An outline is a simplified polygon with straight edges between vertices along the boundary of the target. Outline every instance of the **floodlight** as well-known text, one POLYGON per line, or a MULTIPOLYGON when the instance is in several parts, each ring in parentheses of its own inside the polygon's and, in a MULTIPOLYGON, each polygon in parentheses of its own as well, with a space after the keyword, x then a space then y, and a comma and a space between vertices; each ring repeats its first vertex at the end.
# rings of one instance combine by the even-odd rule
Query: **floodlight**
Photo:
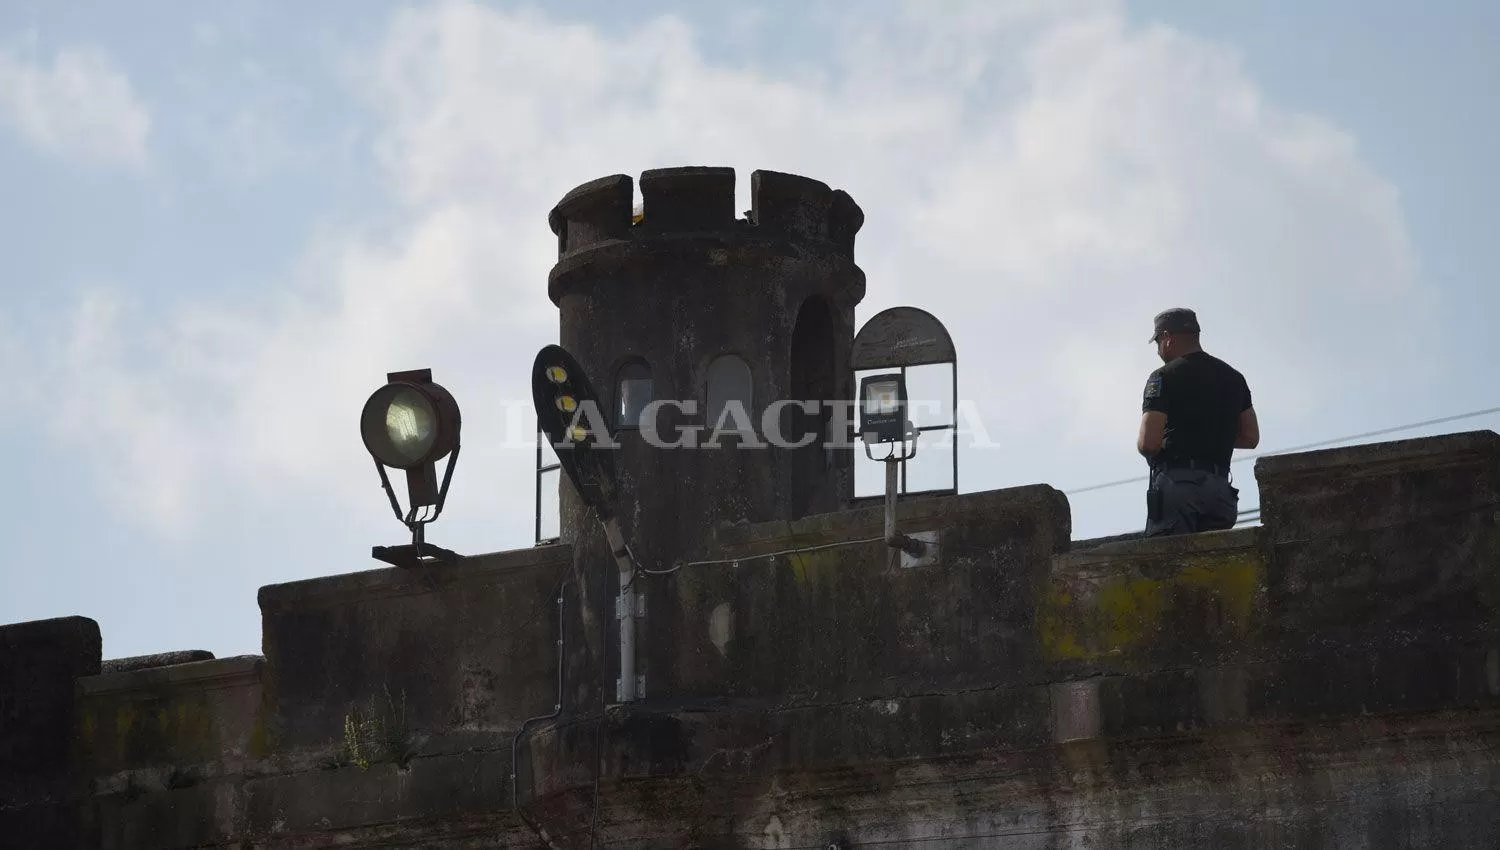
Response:
POLYGON ((900 372, 865 377, 861 384, 861 433, 866 443, 882 443, 904 441, 909 433, 907 418, 907 396, 904 377, 900 372))
POLYGON ((431 369, 388 373, 387 383, 370 394, 361 413, 360 428, 363 441, 375 464, 395 515, 412 531, 413 541, 409 546, 373 547, 373 557, 398 566, 412 566, 430 556, 442 561, 457 560, 456 553, 424 543, 424 525, 440 516, 460 448, 461 415, 455 399, 446 389, 432 381, 431 369), (404 515, 385 470, 387 466, 406 471, 409 508, 404 515), (445 457, 449 458, 440 486, 437 479, 435 464, 445 457))
POLYGON ((538 352, 533 365, 532 390, 540 430, 546 433, 564 471, 572 481, 584 502, 603 519, 608 519, 615 511, 615 475, 610 452, 600 444, 611 437, 605 426, 597 395, 584 370, 567 350, 557 345, 547 345, 538 352))
POLYGON ((413 372, 390 373, 390 382, 376 390, 367 401, 361 416, 361 431, 365 446, 372 456, 386 466, 407 470, 441 459, 457 446, 460 426, 460 414, 455 400, 444 388, 430 381, 430 369, 413 372))
POLYGON ((898 464, 914 456, 916 451, 916 439, 919 433, 907 418, 908 402, 904 372, 867 376, 860 383, 860 429, 867 457, 874 459, 869 447, 873 444, 896 443, 904 450, 907 439, 911 440, 911 451, 900 455, 894 446, 882 461, 886 464, 885 541, 889 546, 901 550, 904 563, 908 560, 921 558, 926 551, 926 542, 897 531, 895 509, 897 490, 898 464))

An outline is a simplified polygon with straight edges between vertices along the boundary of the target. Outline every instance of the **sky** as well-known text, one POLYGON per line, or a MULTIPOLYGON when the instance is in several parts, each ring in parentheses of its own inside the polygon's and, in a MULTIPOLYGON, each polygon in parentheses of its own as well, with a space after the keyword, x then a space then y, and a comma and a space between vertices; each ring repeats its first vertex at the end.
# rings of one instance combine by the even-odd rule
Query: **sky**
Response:
MULTIPOLYGON (((1205 348, 1240 368, 1252 387, 1266 451, 1500 405, 1496 272, 1500 54, 1487 47, 1500 7, 1480 2, 1215 3, 1077 0, 576 4, 328 2, 298 6, 241 0, 196 4, 8 1, 0 9, 0 433, 9 485, 0 501, 0 623, 82 614, 100 622, 106 658, 190 648, 231 656, 260 652, 259 586, 381 567, 369 547, 405 542, 356 433, 359 407, 390 370, 430 367, 463 407, 465 440, 446 509, 427 539, 467 555, 532 546, 534 450, 527 371, 538 348, 558 338, 545 280, 557 250, 546 213, 569 188, 597 177, 676 165, 733 166, 743 210, 753 169, 799 172, 849 192, 867 214, 855 251, 869 287, 856 319, 905 303, 931 311, 949 327, 958 350, 961 492, 1046 483, 1066 491, 1145 474, 1133 446, 1145 376, 1160 363, 1148 341, 1153 313, 1180 304, 1199 311, 1205 348)), ((1140 529, 1143 484, 1070 495, 1074 539, 1140 529)), ((928 444, 912 481, 946 484, 946 449, 928 444)), ((1492 416, 1403 432, 1391 438, 1500 426, 1492 416)), ((1252 462, 1236 465, 1242 508, 1257 505, 1252 462)))

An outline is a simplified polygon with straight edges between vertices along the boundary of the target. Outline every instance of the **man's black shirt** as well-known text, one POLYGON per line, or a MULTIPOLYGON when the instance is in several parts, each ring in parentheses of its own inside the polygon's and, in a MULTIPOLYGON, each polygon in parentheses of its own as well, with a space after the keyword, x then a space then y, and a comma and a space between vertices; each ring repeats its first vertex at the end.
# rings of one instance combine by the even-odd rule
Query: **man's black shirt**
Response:
POLYGON ((1143 412, 1158 411, 1166 414, 1167 418, 1162 451, 1150 461, 1153 467, 1191 461, 1218 465, 1227 470, 1232 455, 1241 413, 1252 405, 1248 384, 1241 373, 1219 359, 1202 350, 1173 359, 1150 374, 1143 395, 1143 412))

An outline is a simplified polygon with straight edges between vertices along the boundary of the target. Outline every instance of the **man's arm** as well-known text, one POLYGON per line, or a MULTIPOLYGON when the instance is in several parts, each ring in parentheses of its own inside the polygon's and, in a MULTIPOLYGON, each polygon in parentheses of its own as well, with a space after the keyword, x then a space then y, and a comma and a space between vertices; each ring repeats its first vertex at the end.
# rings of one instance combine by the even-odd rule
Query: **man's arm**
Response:
POLYGON ((1165 427, 1167 422, 1168 399, 1163 376, 1159 369, 1148 377, 1143 393, 1142 412, 1137 439, 1137 451, 1149 461, 1163 449, 1165 427))
POLYGON ((1165 427, 1167 420, 1167 415, 1163 412, 1153 410, 1143 413, 1138 430, 1137 445, 1138 452, 1149 460, 1162 450, 1165 427))
POLYGON ((1253 449, 1257 447, 1260 438, 1257 415, 1253 407, 1249 407, 1241 412, 1234 447, 1240 449, 1253 449))

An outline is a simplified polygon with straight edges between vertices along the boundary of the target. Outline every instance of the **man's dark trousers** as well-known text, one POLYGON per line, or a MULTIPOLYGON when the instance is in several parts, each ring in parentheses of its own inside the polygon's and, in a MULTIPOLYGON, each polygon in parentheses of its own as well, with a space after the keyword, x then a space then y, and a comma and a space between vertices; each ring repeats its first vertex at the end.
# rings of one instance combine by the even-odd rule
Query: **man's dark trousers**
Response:
POLYGON ((1165 467, 1153 470, 1147 494, 1148 502, 1146 536, 1163 536, 1232 528, 1238 518, 1238 491, 1227 478, 1216 471, 1202 469, 1165 467))

